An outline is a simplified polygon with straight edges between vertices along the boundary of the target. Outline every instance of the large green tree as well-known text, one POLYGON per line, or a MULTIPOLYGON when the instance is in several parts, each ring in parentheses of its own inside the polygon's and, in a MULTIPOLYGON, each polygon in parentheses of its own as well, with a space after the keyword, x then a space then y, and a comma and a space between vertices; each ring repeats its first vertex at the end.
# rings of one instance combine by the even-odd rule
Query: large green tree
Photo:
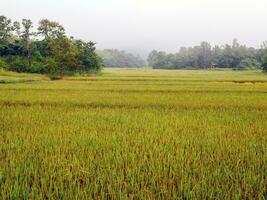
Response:
POLYGON ((53 73, 59 73, 62 77, 65 73, 65 72, 78 70, 78 62, 79 64, 78 58, 79 52, 77 48, 72 42, 70 39, 65 36, 61 36, 48 42, 48 46, 51 52, 51 57, 53 60, 54 65, 50 67, 50 72, 53 73))
POLYGON ((100 57, 97 55, 96 50, 95 43, 93 42, 85 42, 81 40, 75 40, 73 41, 78 50, 78 57, 79 61, 80 69, 86 71, 95 70, 99 70, 101 66, 102 61, 100 57))
POLYGON ((27 55, 29 67, 31 67, 32 60, 32 56, 31 41, 31 36, 35 35, 34 34, 31 30, 33 27, 33 22, 29 19, 23 19, 22 22, 22 28, 23 28, 20 36, 21 36, 23 44, 24 44, 27 49, 28 53, 27 55))
POLYGON ((207 68, 211 67, 212 63, 212 49, 211 45, 207 42, 202 42, 199 49, 198 56, 198 63, 199 67, 203 68, 207 68))

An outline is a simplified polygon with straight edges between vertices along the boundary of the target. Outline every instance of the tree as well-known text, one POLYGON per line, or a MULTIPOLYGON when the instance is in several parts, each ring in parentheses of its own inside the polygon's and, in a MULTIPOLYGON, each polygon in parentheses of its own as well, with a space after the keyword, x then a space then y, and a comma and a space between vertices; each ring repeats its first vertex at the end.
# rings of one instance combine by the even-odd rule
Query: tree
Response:
POLYGON ((222 56, 223 52, 223 50, 220 46, 216 45, 212 50, 212 62, 211 66, 214 67, 222 67, 220 64, 220 60, 222 56))
POLYGON ((30 37, 34 34, 31 31, 32 27, 33 29, 33 24, 31 20, 29 19, 23 19, 22 22, 23 31, 21 32, 21 36, 22 40, 26 41, 24 42, 28 42, 30 41, 30 37))
POLYGON ((236 69, 241 70, 259 69, 261 67, 261 63, 259 63, 256 59, 252 58, 244 58, 240 63, 236 69))
POLYGON ((38 33, 38 34, 44 37, 46 41, 47 40, 52 38, 56 38, 61 37, 65 34, 65 30, 64 27, 57 22, 51 21, 47 19, 43 19, 39 22, 38 33))
POLYGON ((102 61, 100 57, 97 55, 95 51, 96 51, 95 43, 93 42, 85 42, 81 40, 75 40, 74 43, 76 46, 78 50, 78 56, 79 62, 81 69, 87 71, 95 69, 98 70, 100 69, 102 61))
POLYGON ((2 44, 8 41, 12 36, 12 32, 14 29, 14 27, 13 27, 11 19, 9 19, 6 17, 2 15, 1 17, 0 15, 0 43, 2 44))
POLYGON ((202 42, 199 49, 198 56, 198 67, 205 68, 211 67, 212 63, 212 58, 211 45, 207 42, 202 42))
POLYGON ((48 45, 49 48, 51 52, 51 58, 53 59, 54 65, 55 66, 51 66, 50 72, 57 73, 61 75, 62 76, 64 75, 66 71, 73 71, 78 70, 78 50, 74 44, 73 45, 72 41, 65 36, 61 36, 61 37, 54 39, 49 40, 48 45))
POLYGON ((17 39, 19 39, 21 35, 20 36, 21 32, 21 29, 20 22, 16 21, 13 23, 13 30, 15 33, 15 37, 16 35, 17 39))
POLYGON ((168 64, 170 65, 170 63, 168 63, 168 56, 167 53, 162 51, 158 52, 155 50, 154 50, 149 54, 148 58, 148 62, 149 66, 153 67, 155 69, 164 68, 168 68, 168 64))
POLYGON ((21 33, 21 37, 24 45, 26 46, 28 53, 27 58, 28 56, 28 62, 30 68, 31 66, 32 55, 31 48, 31 38, 30 38, 34 33, 31 32, 32 27, 33 29, 33 24, 31 20, 29 19, 23 19, 22 21, 22 25, 23 29, 21 33))
POLYGON ((148 57, 147 61, 149 66, 154 67, 156 66, 157 60, 158 59, 157 56, 158 52, 155 50, 153 50, 148 56, 148 57))

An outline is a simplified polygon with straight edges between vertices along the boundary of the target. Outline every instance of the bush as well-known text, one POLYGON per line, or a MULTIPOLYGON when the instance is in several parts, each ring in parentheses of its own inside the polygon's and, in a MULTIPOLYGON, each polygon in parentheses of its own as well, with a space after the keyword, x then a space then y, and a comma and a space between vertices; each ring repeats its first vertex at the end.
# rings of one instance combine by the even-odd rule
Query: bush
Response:
POLYGON ((27 72, 31 70, 29 66, 28 65, 28 60, 22 57, 14 56, 10 57, 8 59, 9 66, 9 70, 17 72, 27 72))
POLYGON ((248 70, 259 69, 261 68, 261 64, 255 59, 251 58, 246 58, 242 60, 236 69, 239 70, 248 70))
POLYGON ((38 73, 43 74, 48 73, 48 70, 45 64, 46 63, 34 61, 33 60, 30 70, 27 72, 32 73, 38 73))
POLYGON ((0 68, 7 69, 8 67, 7 63, 6 62, 3 58, 0 58, 0 68))
POLYGON ((267 63, 266 63, 262 65, 263 72, 267 72, 267 63))

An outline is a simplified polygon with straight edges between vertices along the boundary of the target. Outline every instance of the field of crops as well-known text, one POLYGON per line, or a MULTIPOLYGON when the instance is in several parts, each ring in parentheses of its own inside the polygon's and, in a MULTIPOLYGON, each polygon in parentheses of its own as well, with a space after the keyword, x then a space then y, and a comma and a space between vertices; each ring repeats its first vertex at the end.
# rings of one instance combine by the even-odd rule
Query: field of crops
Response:
POLYGON ((43 76, 35 74, 35 75, 26 74, 22 73, 18 73, 5 71, 0 67, 0 84, 16 83, 20 83, 31 82, 43 80, 48 79, 48 77, 43 76))
POLYGON ((0 84, 0 199, 253 199, 267 199, 267 75, 260 72, 206 71, 172 71, 124 69, 105 69, 101 77, 71 77, 58 81, 50 81, 46 80, 12 84, 0 84))

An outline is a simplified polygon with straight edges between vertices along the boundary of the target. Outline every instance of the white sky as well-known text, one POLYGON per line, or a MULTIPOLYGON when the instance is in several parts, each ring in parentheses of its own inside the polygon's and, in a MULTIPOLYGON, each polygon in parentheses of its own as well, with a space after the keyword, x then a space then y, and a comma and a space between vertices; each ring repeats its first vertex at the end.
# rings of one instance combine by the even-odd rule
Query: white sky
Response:
POLYGON ((178 51, 179 47, 184 46, 192 46, 198 44, 202 41, 208 41, 212 44, 218 44, 231 43, 233 38, 238 38, 241 43, 245 43, 250 46, 259 47, 262 42, 267 40, 267 0, 0 0, 0 15, 4 15, 15 20, 19 20, 23 18, 30 18, 36 23, 42 18, 47 18, 58 21, 65 26, 68 34, 85 40, 91 40, 97 43, 98 48, 115 48, 127 50, 137 53, 144 54, 153 49, 171 51, 178 51))

